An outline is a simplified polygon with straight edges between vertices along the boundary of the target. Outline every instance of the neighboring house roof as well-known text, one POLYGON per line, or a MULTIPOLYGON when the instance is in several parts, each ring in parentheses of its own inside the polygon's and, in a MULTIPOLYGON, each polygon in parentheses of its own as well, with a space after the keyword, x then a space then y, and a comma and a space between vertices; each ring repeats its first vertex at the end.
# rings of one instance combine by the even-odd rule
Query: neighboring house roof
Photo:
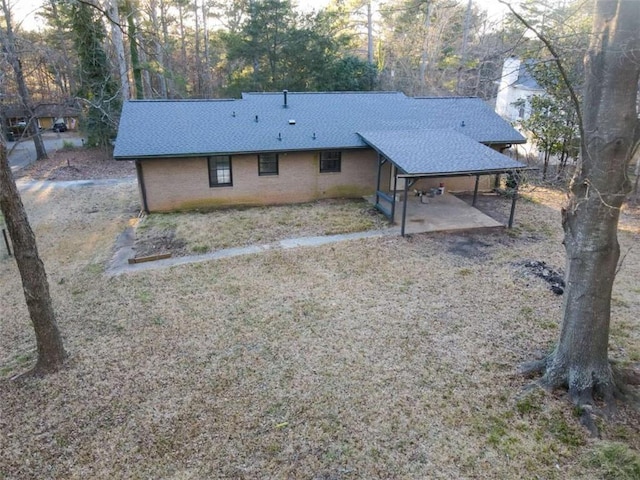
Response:
POLYGON ((160 101, 128 101, 123 107, 114 156, 121 159, 131 158, 205 156, 205 155, 331 149, 366 148, 367 144, 357 132, 409 130, 449 129, 463 134, 477 142, 488 144, 524 143, 525 139, 480 99, 464 97, 428 98, 410 98, 399 92, 332 93, 288 93, 285 107, 283 93, 248 93, 238 100, 160 101))
POLYGON ((519 87, 530 90, 545 91, 537 82, 534 78, 529 72, 529 69, 535 65, 535 62, 531 60, 528 60, 520 64, 517 79, 513 86, 519 87))
MULTIPOLYGON (((33 106, 33 113, 36 118, 51 117, 70 117, 79 116, 81 112, 80 108, 76 102, 70 101, 71 102, 57 103, 41 103, 33 106)), ((29 112, 24 106, 16 104, 10 104, 1 106, 2 113, 5 118, 24 118, 29 116, 29 112)))
POLYGON ((514 169, 521 169, 524 165, 480 143, 461 133, 447 129, 434 129, 430 130, 414 130, 359 132, 360 136, 372 147, 391 161, 406 174, 412 176, 443 176, 451 174, 469 174, 478 172, 497 171, 504 171, 514 169))

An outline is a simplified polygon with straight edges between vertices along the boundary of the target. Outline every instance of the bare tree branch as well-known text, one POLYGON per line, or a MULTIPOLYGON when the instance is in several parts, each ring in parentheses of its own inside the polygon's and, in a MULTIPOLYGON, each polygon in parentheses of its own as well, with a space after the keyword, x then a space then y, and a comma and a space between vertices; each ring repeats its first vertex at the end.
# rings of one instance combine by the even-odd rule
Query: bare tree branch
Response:
POLYGON ((584 129, 582 117, 580 101, 579 100, 562 62, 559 54, 549 40, 521 15, 514 10, 510 3, 509 3, 504 0, 497 0, 502 4, 508 7, 512 14, 529 30, 533 32, 536 36, 545 46, 551 54, 562 78, 564 83, 568 90, 573 104, 577 114, 577 121, 581 138, 584 138, 584 129))

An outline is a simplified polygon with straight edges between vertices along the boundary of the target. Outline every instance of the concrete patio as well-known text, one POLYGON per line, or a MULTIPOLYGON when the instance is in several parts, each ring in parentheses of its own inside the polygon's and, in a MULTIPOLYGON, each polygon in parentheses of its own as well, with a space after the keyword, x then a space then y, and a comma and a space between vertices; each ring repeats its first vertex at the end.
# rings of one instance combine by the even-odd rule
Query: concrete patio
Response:
MULTIPOLYGON (((410 195, 407 202, 407 210, 405 230, 405 234, 413 234, 431 232, 463 231, 481 229, 497 229, 506 228, 503 224, 486 215, 452 194, 447 193, 431 197, 425 196, 421 197, 410 195)), ((403 203, 400 199, 396 201, 395 210, 394 228, 400 233, 401 228, 403 203)), ((375 204, 375 195, 366 198, 370 203, 375 204)))

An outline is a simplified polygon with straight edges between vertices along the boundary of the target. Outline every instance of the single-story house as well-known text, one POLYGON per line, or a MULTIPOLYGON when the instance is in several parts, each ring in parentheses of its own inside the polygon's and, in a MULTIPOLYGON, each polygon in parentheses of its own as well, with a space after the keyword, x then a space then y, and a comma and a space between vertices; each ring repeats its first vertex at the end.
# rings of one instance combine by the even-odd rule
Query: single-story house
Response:
POLYGON ((444 183, 449 191, 491 190, 496 175, 527 168, 499 152, 515 143, 524 143, 525 139, 480 99, 467 97, 413 98, 397 92, 293 93, 284 91, 277 93, 246 93, 236 100, 176 100, 128 101, 123 108, 114 153, 116 160, 135 160, 143 211, 171 211, 225 206, 279 204, 310 201, 323 198, 356 197, 375 194, 378 208, 392 218, 398 196, 406 198, 409 189, 425 190, 444 183))
MULTIPOLYGON (((78 127, 78 120, 81 113, 79 106, 75 100, 71 100, 61 103, 40 103, 32 106, 33 120, 39 128, 47 130, 53 128, 54 124, 59 123, 64 123, 67 129, 74 130, 78 127)), ((17 104, 11 104, 9 105, 2 105, 0 113, 5 120, 7 129, 17 128, 19 130, 29 122, 30 116, 30 112, 24 106, 17 104)))

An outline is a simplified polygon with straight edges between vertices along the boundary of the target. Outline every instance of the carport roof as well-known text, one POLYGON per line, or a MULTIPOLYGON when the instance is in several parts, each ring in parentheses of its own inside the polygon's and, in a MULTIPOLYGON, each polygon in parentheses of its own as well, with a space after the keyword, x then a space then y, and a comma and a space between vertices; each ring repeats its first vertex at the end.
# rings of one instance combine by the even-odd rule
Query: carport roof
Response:
POLYGON ((379 153, 396 165, 403 172, 400 176, 421 177, 484 173, 495 173, 528 168, 527 166, 508 157, 490 148, 459 132, 449 129, 411 129, 409 130, 387 130, 358 132, 361 138, 379 153))

